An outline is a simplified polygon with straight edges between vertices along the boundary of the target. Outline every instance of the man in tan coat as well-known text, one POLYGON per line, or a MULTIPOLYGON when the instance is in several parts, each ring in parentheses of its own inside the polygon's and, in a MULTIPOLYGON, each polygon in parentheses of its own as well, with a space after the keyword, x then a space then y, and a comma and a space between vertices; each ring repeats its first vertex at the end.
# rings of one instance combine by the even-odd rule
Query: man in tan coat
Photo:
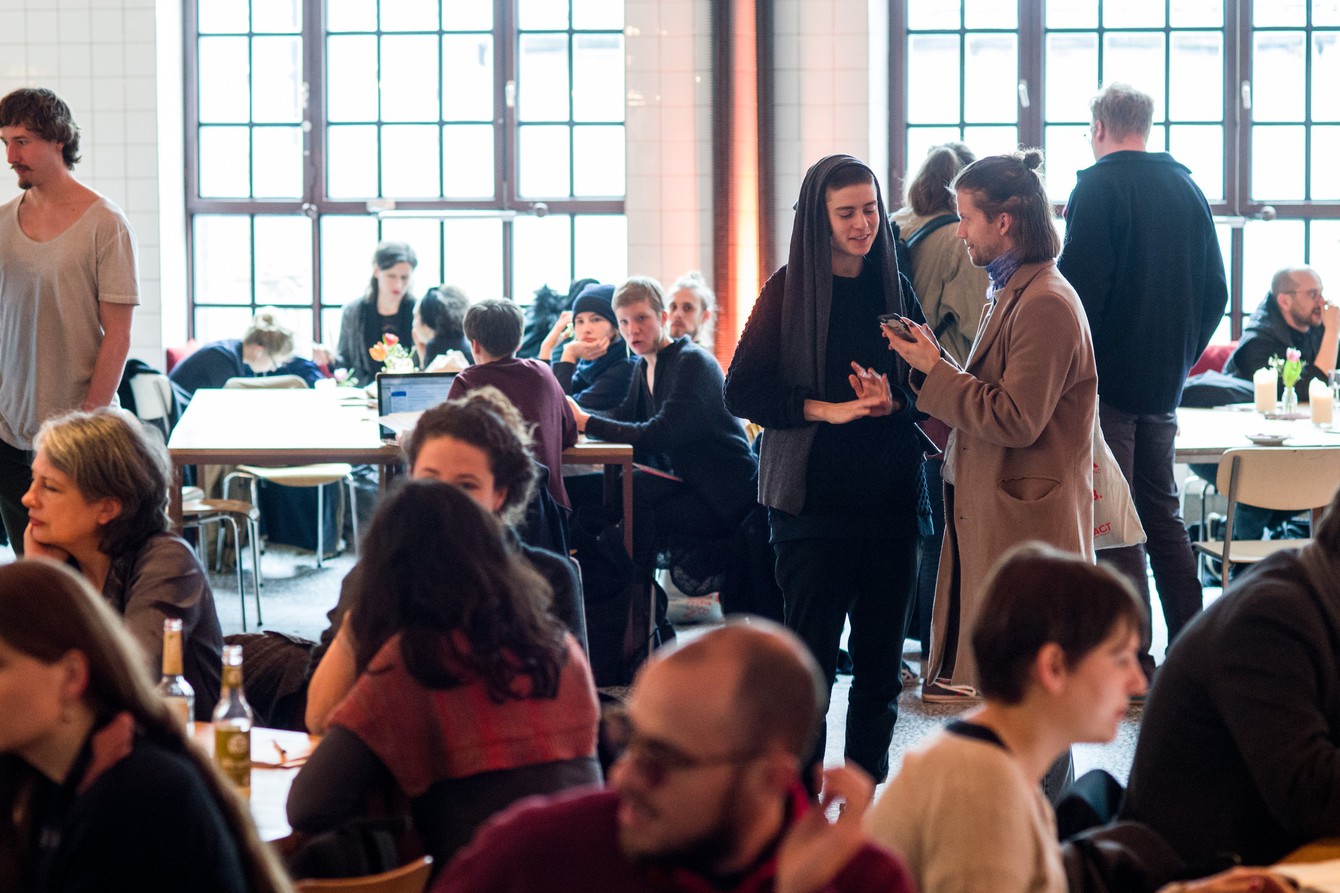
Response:
POLYGON ((974 265, 987 269, 993 288, 976 341, 963 369, 944 353, 928 326, 910 324, 907 341, 885 326, 890 345, 915 369, 911 381, 920 409, 953 427, 944 464, 946 519, 923 700, 960 701, 976 698, 977 674, 969 639, 983 596, 982 585, 991 566, 1012 545, 1031 538, 1093 558, 1092 442, 1097 380, 1089 327, 1077 294, 1054 265, 1060 246, 1039 169, 1043 157, 1038 149, 981 159, 963 170, 954 181, 960 217, 957 231, 974 265))

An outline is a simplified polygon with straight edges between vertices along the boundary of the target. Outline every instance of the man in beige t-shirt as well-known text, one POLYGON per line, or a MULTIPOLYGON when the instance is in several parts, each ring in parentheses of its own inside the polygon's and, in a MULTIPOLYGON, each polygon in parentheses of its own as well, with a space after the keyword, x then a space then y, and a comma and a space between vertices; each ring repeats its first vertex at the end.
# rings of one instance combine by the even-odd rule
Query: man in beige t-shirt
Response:
POLYGON ((31 441, 43 421, 64 411, 113 405, 128 351, 133 311, 138 299, 135 238, 121 209, 77 180, 70 171, 79 159, 79 131, 66 104, 45 88, 21 88, 0 99, 0 137, 22 193, 0 207, 0 389, 0 517, 17 554, 21 554, 27 512, 20 500, 31 484, 31 441))

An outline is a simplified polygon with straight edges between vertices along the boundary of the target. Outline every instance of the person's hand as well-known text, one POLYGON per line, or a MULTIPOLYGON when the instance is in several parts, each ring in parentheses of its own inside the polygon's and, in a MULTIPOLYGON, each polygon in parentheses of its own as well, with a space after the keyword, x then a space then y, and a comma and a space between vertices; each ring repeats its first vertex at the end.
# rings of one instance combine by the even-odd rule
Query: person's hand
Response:
POLYGON ((559 314, 554 324, 543 340, 540 349, 539 359, 544 362, 550 362, 553 351, 558 344, 566 339, 572 319, 572 312, 564 311, 559 314))
POLYGON ((874 788, 873 780, 853 763, 824 770, 820 803, 789 828, 779 847, 776 886, 777 893, 813 893, 828 884, 868 840, 863 828, 863 816, 871 801, 874 788), (830 823, 825 812, 835 801, 841 804, 837 820, 830 823))
POLYGON ((940 361, 940 349, 938 341, 929 326, 907 320, 909 332, 917 339, 913 342, 906 341, 897 335, 887 326, 881 324, 881 332, 889 343, 890 349, 895 351, 913 368, 923 373, 928 373, 940 361))
POLYGON ((1210 877, 1194 881, 1172 883, 1162 887, 1158 893, 1296 893, 1298 887, 1282 875, 1260 868, 1249 868, 1240 866, 1210 877))
POLYGON ((330 350, 321 344, 315 344, 312 348, 312 361, 318 365, 323 365, 333 372, 334 366, 334 356, 330 350))
POLYGON ((1328 302, 1323 306, 1322 317, 1322 326, 1325 331, 1335 331, 1340 325, 1340 304, 1336 304, 1328 302))
POLYGON ((853 374, 849 375, 849 382, 857 397, 857 401, 868 407, 870 416, 881 416, 890 414, 895 408, 890 386, 886 375, 876 373, 871 369, 864 368, 855 362, 851 362, 853 374))
POLYGON ((585 429, 587 422, 590 418, 590 414, 584 411, 571 396, 567 396, 566 399, 574 415, 579 433, 585 433, 585 429))
POLYGON ((24 553, 24 558, 48 558, 63 563, 69 559, 70 555, 67 551, 58 547, 38 542, 34 537, 32 531, 32 525, 28 524, 25 528, 23 537, 24 553))
POLYGON ((602 337, 592 341, 570 341, 564 346, 563 359, 569 362, 574 361, 568 358, 570 351, 574 359, 587 360, 595 360, 605 355, 609 348, 610 342, 609 337, 602 337))

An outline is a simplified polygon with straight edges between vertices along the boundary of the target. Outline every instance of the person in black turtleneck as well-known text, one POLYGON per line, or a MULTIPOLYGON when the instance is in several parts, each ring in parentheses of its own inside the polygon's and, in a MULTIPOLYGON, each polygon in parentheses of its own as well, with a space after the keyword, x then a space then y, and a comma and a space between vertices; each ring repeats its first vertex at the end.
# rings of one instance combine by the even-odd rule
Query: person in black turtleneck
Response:
MULTIPOLYGON (((869 166, 847 155, 821 158, 807 173, 796 209, 788 263, 764 285, 731 363, 724 390, 729 411, 763 425, 758 500, 768 507, 778 583, 785 597, 785 622, 807 643, 832 687, 844 621, 850 616, 853 675, 846 726, 845 755, 881 782, 887 777, 889 749, 901 690, 900 660, 918 564, 919 536, 932 532, 922 464, 923 440, 914 422, 921 418, 907 384, 908 365, 885 347, 877 317, 889 313, 924 319, 909 287, 904 295, 879 185, 869 166)), ((811 760, 821 762, 826 735, 821 728, 811 760)))

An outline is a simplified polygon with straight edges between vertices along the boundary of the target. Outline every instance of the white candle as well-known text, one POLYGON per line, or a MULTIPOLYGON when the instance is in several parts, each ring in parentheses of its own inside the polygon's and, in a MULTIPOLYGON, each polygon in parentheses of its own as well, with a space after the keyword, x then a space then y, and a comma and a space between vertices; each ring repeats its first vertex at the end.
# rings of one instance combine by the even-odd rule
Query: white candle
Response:
POLYGON ((1323 426, 1331 426, 1333 417, 1331 390, 1327 384, 1319 380, 1313 379, 1309 384, 1309 403, 1311 420, 1314 425, 1323 426))
POLYGON ((1273 412, 1276 407, 1277 381, 1277 374, 1274 369, 1268 367, 1257 370, 1254 374, 1253 379, 1256 411, 1264 413, 1273 412))

